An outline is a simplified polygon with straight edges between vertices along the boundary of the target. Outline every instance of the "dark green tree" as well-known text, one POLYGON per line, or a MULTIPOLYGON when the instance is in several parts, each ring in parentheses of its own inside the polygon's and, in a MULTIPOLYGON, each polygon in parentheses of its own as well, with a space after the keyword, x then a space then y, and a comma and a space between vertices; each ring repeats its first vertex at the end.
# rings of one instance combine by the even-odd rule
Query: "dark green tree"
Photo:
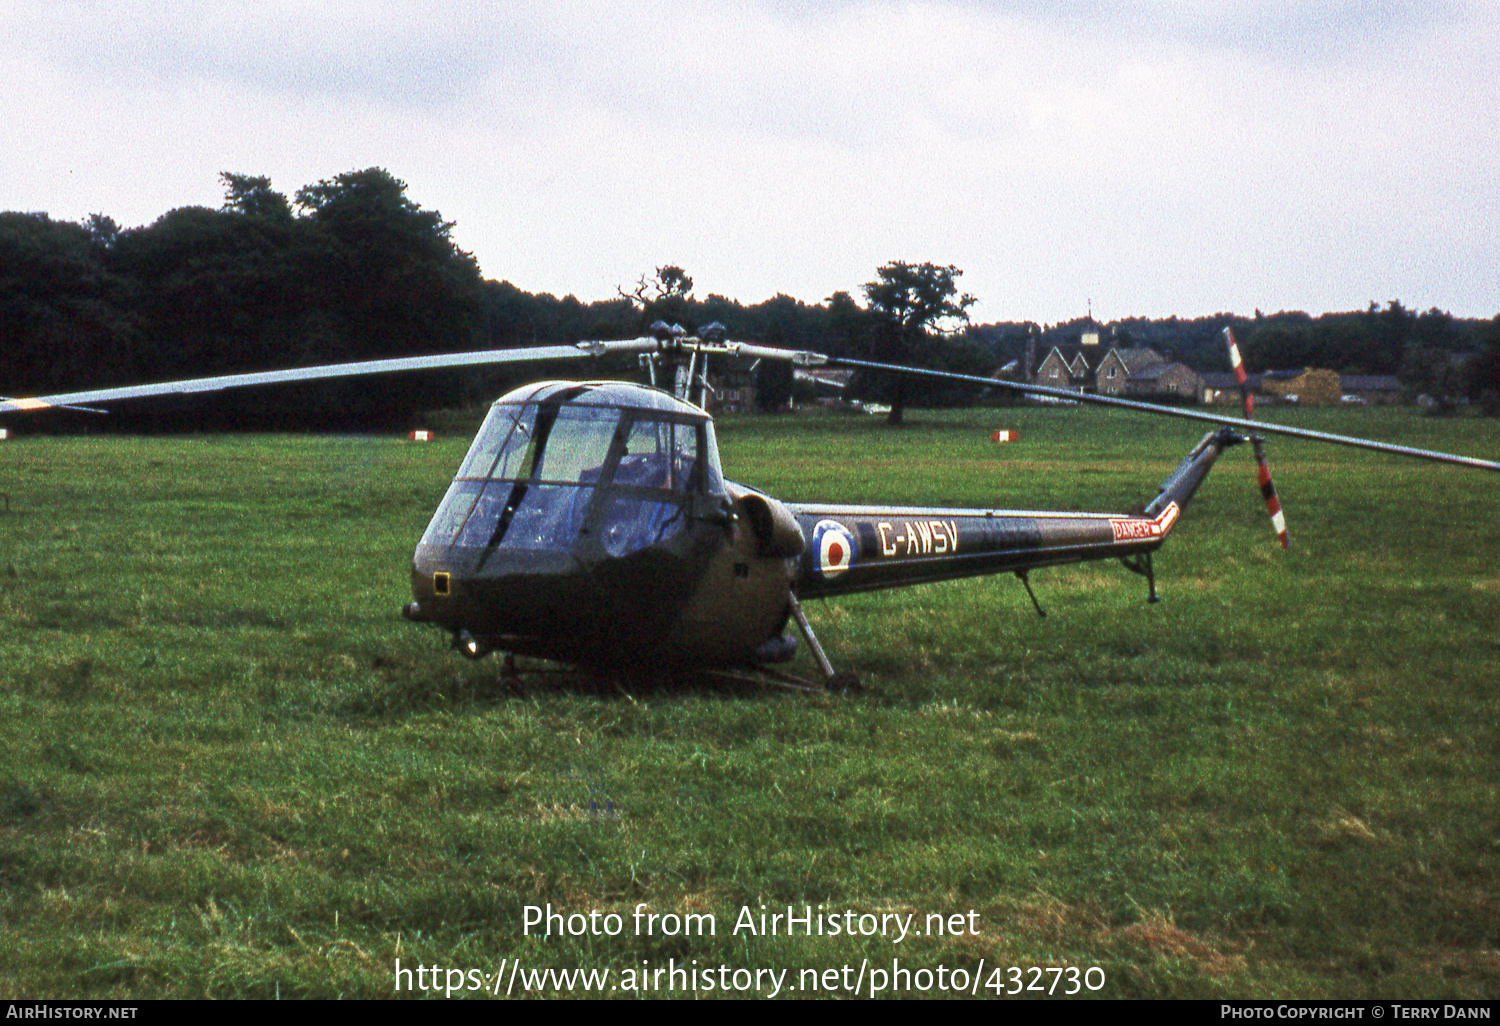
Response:
POLYGON ((633 290, 618 289, 621 297, 636 305, 639 310, 640 331, 645 332, 654 322, 661 321, 669 325, 680 325, 692 335, 697 327, 692 308, 693 279, 681 268, 673 265, 657 267, 652 278, 642 276, 633 290))
POLYGON ((98 213, 90 215, 83 223, 84 228, 97 250, 103 252, 107 252, 112 249, 120 234, 120 229, 118 225, 111 217, 98 213))
POLYGON ((111 265, 134 284, 136 310, 150 348, 141 354, 139 370, 143 376, 164 378, 255 370, 297 362, 303 355, 301 342, 312 303, 305 266, 292 256, 297 226, 199 207, 186 207, 168 212, 150 226, 121 233, 111 250, 111 265))
POLYGON ((132 349, 136 321, 126 283, 110 271, 107 256, 117 231, 110 220, 96 214, 86 226, 51 220, 46 214, 0 212, 0 357, 5 365, 0 393, 12 396, 70 389, 86 376, 95 381, 116 382, 128 376, 133 366, 132 349))
POLYGON ((1420 319, 1412 312, 1408 310, 1397 300, 1390 300, 1383 309, 1373 302, 1366 311, 1364 329, 1356 339, 1349 341, 1347 349, 1327 365, 1343 370, 1379 374, 1395 374, 1400 369, 1405 351, 1413 339, 1420 319))
MULTIPOLYGON (((873 352, 877 362, 930 366, 939 364, 946 341, 968 320, 967 308, 977 301, 973 296, 959 293, 956 280, 963 272, 952 265, 943 267, 928 263, 916 265, 896 261, 879 268, 877 279, 863 286, 872 319, 873 352)), ((911 379, 898 374, 887 391, 891 408, 888 424, 903 424, 905 407, 913 391, 911 379)))
POLYGON ((220 178, 226 189, 225 211, 284 223, 292 221, 293 215, 292 208, 285 195, 273 190, 269 178, 264 176, 254 177, 222 171, 220 178))
MULTIPOLYGON (((793 366, 785 360, 761 360, 755 368, 756 405, 763 412, 779 413, 788 409, 793 396, 795 374, 793 366)), ((791 297, 780 295, 767 304, 768 324, 762 335, 762 340, 767 346, 786 349, 802 348, 804 339, 798 337, 799 304, 791 297)))
POLYGON ((833 352, 838 355, 861 351, 870 326, 870 319, 866 311, 860 308, 847 291, 837 291, 827 299, 828 323, 828 335, 833 352))
MULTIPOLYGON (((452 223, 444 221, 438 212, 422 208, 406 196, 406 184, 380 168, 345 173, 297 191, 294 203, 303 216, 297 220, 313 228, 303 260, 320 316, 309 336, 323 360, 354 360, 469 349, 481 343, 485 335, 482 280, 476 261, 451 240, 452 223)), ((349 409, 399 411, 447 404, 461 389, 462 373, 399 376, 331 389, 349 409)))
POLYGON ((1486 416, 1500 416, 1500 314, 1492 319, 1481 324, 1477 333, 1477 340, 1483 348, 1474 365, 1473 388, 1486 416))
POLYGON ((452 222, 445 222, 437 211, 424 210, 405 196, 406 184, 379 167, 347 173, 297 191, 296 206, 319 231, 314 277, 325 307, 335 314, 336 330, 346 356, 359 358, 462 349, 474 343, 481 329, 481 275, 471 255, 458 249, 451 237, 452 222))
POLYGON ((1314 332, 1310 322, 1274 317, 1261 322, 1243 345, 1244 358, 1251 371, 1282 370, 1306 367, 1315 363, 1315 349, 1314 332))

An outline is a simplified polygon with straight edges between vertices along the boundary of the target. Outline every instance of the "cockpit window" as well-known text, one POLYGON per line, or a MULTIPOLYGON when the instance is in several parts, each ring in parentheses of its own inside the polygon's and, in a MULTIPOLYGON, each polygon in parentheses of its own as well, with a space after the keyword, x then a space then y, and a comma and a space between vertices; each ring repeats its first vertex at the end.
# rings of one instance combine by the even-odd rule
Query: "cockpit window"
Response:
POLYGON ((423 544, 542 549, 568 549, 576 539, 610 450, 621 411, 605 406, 495 405, 423 538, 423 544))
POLYGON ((710 422, 687 418, 674 412, 557 402, 551 395, 542 403, 497 403, 490 412, 446 497, 425 532, 422 544, 490 548, 569 550, 577 541, 601 486, 608 487, 604 503, 596 515, 601 542, 610 555, 623 555, 671 538, 686 528, 693 495, 723 492, 710 422))
POLYGON ((521 468, 534 460, 535 431, 538 406, 533 405, 497 405, 492 408, 457 475, 459 479, 471 478, 482 479, 495 478, 514 479, 522 473, 521 468))
POLYGON ((703 491, 703 463, 700 458, 703 424, 637 416, 629 429, 612 482, 601 526, 601 540, 607 554, 619 557, 673 537, 686 527, 690 496, 703 491))
MULTIPOLYGON (((539 426, 547 428, 546 444, 539 464, 530 473, 532 480, 570 484, 596 484, 608 453, 621 412, 612 408, 585 406, 565 406, 557 411, 549 429, 544 422, 539 426)), ((544 411, 542 421, 548 419, 544 411)))
POLYGON ((667 489, 678 492, 697 491, 698 458, 698 425, 654 420, 636 420, 630 430, 620 462, 613 479, 615 484, 667 489))

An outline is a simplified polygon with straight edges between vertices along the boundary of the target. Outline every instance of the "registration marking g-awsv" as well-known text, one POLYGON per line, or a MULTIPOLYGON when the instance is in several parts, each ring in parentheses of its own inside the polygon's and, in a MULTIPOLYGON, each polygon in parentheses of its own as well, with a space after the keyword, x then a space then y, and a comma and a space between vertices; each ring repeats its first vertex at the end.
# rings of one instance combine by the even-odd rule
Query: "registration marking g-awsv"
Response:
POLYGON ((881 541, 881 554, 886 557, 898 555, 943 555, 957 553, 959 532, 956 520, 904 521, 900 521, 900 530, 891 522, 881 522, 875 525, 881 541))

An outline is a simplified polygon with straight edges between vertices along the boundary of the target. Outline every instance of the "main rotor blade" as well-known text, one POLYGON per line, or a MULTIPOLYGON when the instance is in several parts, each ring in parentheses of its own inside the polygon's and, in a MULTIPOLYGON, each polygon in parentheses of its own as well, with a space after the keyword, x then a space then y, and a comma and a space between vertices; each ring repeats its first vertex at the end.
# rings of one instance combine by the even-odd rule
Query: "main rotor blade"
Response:
POLYGON ((429 369, 583 358, 614 352, 642 352, 657 348, 658 342, 650 337, 617 342, 587 342, 571 345, 506 349, 375 360, 265 372, 226 375, 151 384, 66 393, 30 398, 0 400, 0 413, 43 409, 120 400, 218 391, 231 388, 289 383, 429 369))
MULTIPOLYGON (((56 408, 77 412, 104 415, 109 411, 80 406, 63 405, 56 408)), ((7 397, 0 397, 0 403, 19 402, 22 400, 13 400, 7 397)))
POLYGON ((1054 397, 1068 401, 1126 409, 1220 425, 1243 427, 1258 433, 1277 434, 1492 471, 1500 471, 1500 462, 1481 459, 1270 423, 1110 397, 970 375, 844 358, 829 357, 824 365, 893 372, 1054 397))

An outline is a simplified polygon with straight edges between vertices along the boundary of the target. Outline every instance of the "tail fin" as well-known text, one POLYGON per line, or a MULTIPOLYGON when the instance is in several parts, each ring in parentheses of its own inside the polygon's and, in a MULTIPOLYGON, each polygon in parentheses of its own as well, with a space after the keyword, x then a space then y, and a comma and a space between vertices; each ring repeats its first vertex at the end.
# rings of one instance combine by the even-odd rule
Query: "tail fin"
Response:
POLYGON ((1228 447, 1243 442, 1244 438, 1227 426, 1204 436, 1178 467, 1161 485, 1157 495, 1143 510, 1147 517, 1156 517, 1174 503, 1180 508, 1187 505, 1222 452, 1228 447))

